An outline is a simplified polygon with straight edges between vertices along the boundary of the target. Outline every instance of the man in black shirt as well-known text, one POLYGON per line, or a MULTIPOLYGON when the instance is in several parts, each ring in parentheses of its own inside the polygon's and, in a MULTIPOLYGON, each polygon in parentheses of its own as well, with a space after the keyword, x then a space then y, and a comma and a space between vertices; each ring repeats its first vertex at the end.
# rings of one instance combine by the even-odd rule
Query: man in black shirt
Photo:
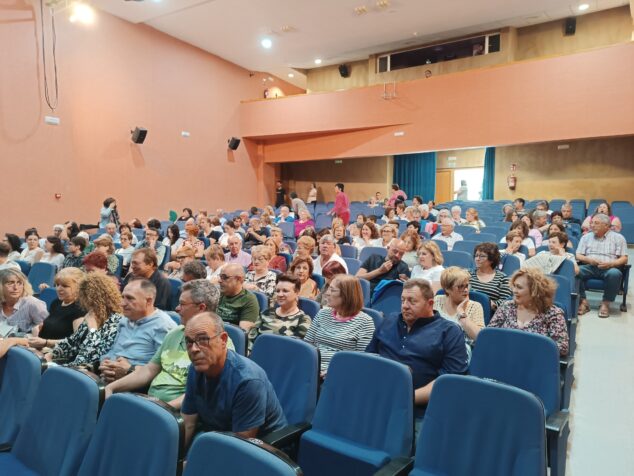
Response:
POLYGON ((405 280, 410 277, 410 272, 407 264, 402 261, 402 257, 407 251, 407 247, 403 240, 394 238, 389 244, 387 255, 385 258, 378 254, 372 255, 364 261, 356 275, 357 277, 366 279, 370 281, 371 293, 381 280, 393 280, 400 279, 405 280))
POLYGON ((275 207, 278 208, 286 203, 285 200, 285 196, 286 192, 282 186, 282 182, 278 180, 276 183, 276 198, 275 207))
POLYGON ((144 247, 136 250, 132 254, 130 264, 130 273, 124 278, 121 289, 124 289, 132 277, 139 278, 145 278, 152 282, 156 288, 156 296, 154 302, 155 307, 162 310, 170 310, 170 304, 171 286, 169 281, 158 269, 157 255, 154 249, 144 247))

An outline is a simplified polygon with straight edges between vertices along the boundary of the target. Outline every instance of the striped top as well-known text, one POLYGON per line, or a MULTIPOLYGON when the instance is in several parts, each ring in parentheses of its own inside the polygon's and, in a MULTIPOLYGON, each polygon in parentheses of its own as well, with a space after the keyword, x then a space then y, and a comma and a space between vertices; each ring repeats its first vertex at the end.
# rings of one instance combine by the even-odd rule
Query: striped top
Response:
POLYGON ((304 339, 307 342, 317 347, 321 355, 321 371, 326 372, 333 355, 337 352, 342 350, 364 352, 372 337, 375 329, 373 319, 363 312, 360 312, 350 320, 343 322, 335 320, 332 308, 326 307, 319 311, 308 330, 304 339))
POLYGON ((507 276, 498 270, 495 270, 495 274, 492 280, 486 283, 481 281, 478 277, 475 270, 470 272, 470 286, 471 290, 480 291, 487 295, 493 303, 497 306, 503 301, 512 297, 512 293, 509 286, 509 281, 507 276))

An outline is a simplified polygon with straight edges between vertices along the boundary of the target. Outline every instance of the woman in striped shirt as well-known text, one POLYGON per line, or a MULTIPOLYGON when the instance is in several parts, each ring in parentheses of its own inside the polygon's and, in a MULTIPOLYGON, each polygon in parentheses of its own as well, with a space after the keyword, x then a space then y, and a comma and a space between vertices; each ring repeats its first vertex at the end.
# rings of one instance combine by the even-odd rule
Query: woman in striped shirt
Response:
POLYGON ((479 291, 485 294, 490 298, 492 311, 495 311, 501 302, 512 297, 512 293, 509 286, 508 277, 497 269, 500 262, 500 251, 495 243, 484 242, 476 246, 474 250, 475 270, 470 272, 470 285, 472 290, 479 291))
POLYGON ((337 275, 331 283, 326 295, 328 306, 319 311, 308 330, 304 339, 308 343, 315 345, 321 353, 321 376, 325 377, 330 361, 335 353, 342 350, 364 352, 374 333, 374 324, 372 318, 361 311, 363 307, 363 294, 358 278, 348 275, 337 275))

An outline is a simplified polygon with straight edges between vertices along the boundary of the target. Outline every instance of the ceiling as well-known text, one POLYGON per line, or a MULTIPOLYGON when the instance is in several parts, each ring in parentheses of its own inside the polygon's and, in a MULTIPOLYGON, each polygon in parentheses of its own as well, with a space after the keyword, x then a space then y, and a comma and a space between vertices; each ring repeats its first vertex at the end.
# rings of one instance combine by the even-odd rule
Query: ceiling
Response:
POLYGON ((92 0, 93 6, 133 23, 143 23, 252 71, 268 72, 304 88, 307 80, 301 70, 316 67, 314 60, 321 57, 322 66, 363 59, 369 55, 508 26, 520 27, 581 14, 576 7, 581 3, 588 3, 590 7, 584 14, 628 4, 629 0, 335 0, 143 0, 139 1, 111 0, 92 0), (266 37, 272 40, 273 47, 265 50, 259 42, 266 37), (365 9, 361 14, 354 10, 365 9))

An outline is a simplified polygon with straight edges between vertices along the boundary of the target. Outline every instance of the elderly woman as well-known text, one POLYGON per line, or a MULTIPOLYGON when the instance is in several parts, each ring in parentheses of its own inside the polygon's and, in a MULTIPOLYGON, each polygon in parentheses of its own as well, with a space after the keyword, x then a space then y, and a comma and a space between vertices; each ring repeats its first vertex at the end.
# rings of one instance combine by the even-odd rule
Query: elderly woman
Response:
MULTIPOLYGON (((544 241, 541 242, 543 246, 545 241, 549 240, 550 236, 556 233, 566 233, 567 236, 565 225, 562 223, 558 223, 552 222, 548 227, 547 231, 544 236, 544 241)), ((573 244, 569 239, 565 246, 567 248, 573 249, 573 244)))
POLYGON ((83 318, 86 313, 78 302, 79 285, 85 276, 84 272, 77 268, 70 267, 61 270, 55 277, 55 282, 58 298, 51 303, 49 316, 45 320, 40 329, 37 337, 30 338, 28 342, 30 347, 40 349, 44 347, 52 347, 56 345, 58 341, 72 335, 77 329, 83 320, 83 318))
POLYGON ((29 229, 25 234, 25 238, 27 247, 21 252, 19 259, 27 262, 31 264, 38 262, 44 254, 44 250, 39 247, 39 242, 40 238, 38 233, 33 229, 29 229))
POLYGON ((72 335, 58 342, 51 352, 45 355, 48 361, 62 361, 71 366, 87 366, 92 367, 99 362, 100 357, 109 351, 115 341, 118 331, 118 324, 122 317, 121 310, 121 297, 117 285, 108 277, 102 274, 93 273, 86 276, 80 283, 78 299, 80 306, 87 311, 83 321, 72 335))
POLYGON ((168 278, 178 279, 182 280, 183 276, 183 269, 184 265, 195 260, 195 250, 190 247, 185 246, 180 248, 174 256, 174 261, 171 261, 165 265, 165 269, 168 278))
POLYGON ((431 284, 432 288, 436 293, 440 287, 440 280, 444 267, 442 266, 444 259, 441 251, 437 244, 433 241, 423 241, 417 251, 418 260, 418 264, 412 268, 411 279, 425 279, 431 284))
POLYGON ((185 237, 182 247, 189 247, 195 250, 195 258, 200 258, 204 255, 205 246, 203 241, 198 239, 198 236, 200 232, 200 228, 195 224, 185 224, 186 239, 185 237))
POLYGON ((293 258, 299 258, 297 257, 306 258, 312 258, 315 251, 316 245, 316 240, 310 236, 301 236, 297 241, 297 247, 293 258))
POLYGON ((210 245, 205 251, 205 258, 207 263, 206 270, 207 272, 206 279, 210 280, 213 284, 218 284, 220 281, 220 275, 225 262, 225 257, 223 249, 220 245, 214 244, 216 245, 210 245))
POLYGON ((336 245, 351 244, 351 239, 346 235, 345 231, 345 227, 340 219, 334 219, 331 227, 332 235, 336 238, 336 245))
POLYGON ((380 227, 381 246, 386 248, 393 239, 398 237, 398 232, 397 234, 398 229, 394 226, 390 224, 385 224, 380 227))
POLYGON ((535 233, 536 241, 536 246, 541 246, 541 242, 544 234, 548 229, 548 213, 543 210, 538 209, 533 211, 530 215, 533 221, 533 228, 539 232, 539 237, 535 233))
POLYGON ((310 214, 306 208, 300 208, 298 212, 299 218, 294 221, 295 233, 295 238, 299 237, 302 231, 308 227, 315 227, 315 223, 310 214))
MULTIPOLYGON (((508 230, 511 231, 518 230, 522 238, 521 244, 525 246, 528 250, 529 257, 534 256, 536 252, 535 243, 533 239, 529 238, 529 226, 526 222, 521 219, 518 219, 513 222, 508 230)), ((505 242, 505 237, 500 238, 500 243, 505 242)))
POLYGON ((301 338, 304 338, 311 324, 311 318, 298 308, 299 294, 301 284, 298 278, 289 274, 276 275, 275 292, 275 301, 278 307, 272 307, 262 312, 255 324, 248 333, 250 347, 260 334, 275 334, 301 338))
POLYGON ((617 232, 621 232, 622 228, 622 224, 620 219, 616 216, 612 215, 611 207, 607 202, 603 202, 597 207, 592 215, 588 215, 582 224, 582 230, 584 234, 591 230, 591 222, 593 217, 598 214, 603 214, 609 216, 610 222, 611 230, 617 232))
POLYGON ((510 281, 513 292, 513 300, 502 302, 490 322, 489 327, 507 328, 516 329, 543 335, 552 339, 557 345, 561 356, 568 355, 569 344, 567 328, 563 311, 552 304, 556 288, 556 284, 537 268, 527 268, 515 272, 510 281))
POLYGON ((0 313, 0 322, 16 328, 18 332, 25 333, 31 333, 37 337, 39 329, 38 327, 48 315, 46 304, 42 301, 34 297, 32 288, 27 278, 20 270, 13 268, 8 268, 0 271, 0 303, 2 306, 0 313))
POLYGON ((131 241, 132 245, 136 245, 138 242, 138 238, 132 232, 132 228, 130 224, 126 223, 122 223, 118 228, 120 236, 121 235, 125 232, 129 232, 132 236, 132 240, 131 241))
POLYGON ((364 248, 368 246, 372 247, 377 246, 381 246, 382 243, 379 237, 378 231, 376 226, 374 223, 367 221, 362 226, 360 232, 360 236, 354 238, 353 245, 360 251, 364 248))
POLYGON ((484 326, 484 316, 483 309, 480 303, 469 300, 469 287, 470 275, 468 271, 462 268, 453 266, 447 268, 442 272, 441 279, 441 286, 445 293, 444 295, 436 295, 434 299, 434 309, 438 311, 440 315, 446 319, 456 322, 463 330, 468 347, 467 352, 470 356, 470 347, 480 331, 484 326))
POLYGON ((276 287, 276 280, 277 276, 275 272, 270 270, 268 266, 271 259, 271 252, 270 248, 263 245, 259 245, 252 248, 251 253, 253 270, 246 273, 244 281, 244 289, 263 292, 270 300, 274 295, 276 287))
POLYGON ((286 273, 287 267, 286 257, 279 255, 280 251, 276 239, 272 237, 265 240, 264 246, 266 246, 270 249, 272 258, 271 259, 268 266, 270 270, 278 270, 286 273))
POLYGON ((525 261, 526 257, 523 253, 519 251, 522 244, 522 237, 519 231, 517 230, 510 231, 506 234, 505 238, 507 246, 505 249, 501 250, 501 255, 514 256, 518 258, 520 262, 520 267, 525 261))
POLYGON ((387 222, 391 220, 395 219, 395 210, 393 207, 387 206, 384 211, 384 215, 380 218, 384 221, 387 222))
POLYGON ((579 274, 579 267, 574 254, 567 252, 565 247, 568 240, 567 234, 563 232, 553 232, 548 239, 548 244, 549 250, 541 252, 526 261, 524 265, 525 268, 539 268, 543 273, 548 274, 554 273, 566 259, 572 263, 576 274, 579 274))
POLYGON ((60 269, 63 263, 65 258, 64 251, 64 246, 59 238, 55 236, 47 236, 45 243, 45 252, 42 256, 39 261, 49 263, 55 265, 57 269, 60 269))
POLYGON ((421 244, 421 239, 419 234, 414 230, 408 230, 402 234, 401 238, 406 246, 406 251, 401 260, 406 263, 411 271, 413 267, 418 264, 418 258, 417 251, 421 244))
POLYGON ((506 299, 510 298, 512 294, 508 282, 508 277, 497 269, 501 259, 499 250, 496 244, 484 242, 477 245, 474 250, 475 271, 471 271, 470 285, 472 290, 480 291, 488 296, 490 300, 492 310, 494 310, 506 299))
POLYGON ((322 269, 322 274, 325 282, 323 287, 315 299, 320 305, 322 307, 327 306, 327 292, 334 277, 341 274, 347 274, 347 272, 343 265, 337 261, 329 261, 322 269))
POLYGON ((479 231, 486 226, 484 222, 479 217, 477 210, 474 208, 468 208, 465 213, 465 221, 464 225, 471 226, 475 228, 479 231))
POLYGON ((371 317, 362 312, 363 304, 363 294, 358 278, 348 275, 337 275, 332 281, 327 293, 328 306, 319 311, 305 336, 305 341, 316 346, 321 355, 321 376, 325 376, 331 360, 335 353, 342 350, 364 352, 374 333, 374 323, 371 317))
POLYGON ((98 251, 104 253, 107 257, 107 269, 110 273, 114 274, 117 270, 119 265, 119 260, 115 254, 115 248, 114 243, 112 239, 109 235, 102 235, 93 242, 95 246, 94 251, 98 251))
POLYGON ((299 279, 301 284, 299 296, 313 299, 318 295, 319 290, 315 281, 311 278, 314 268, 312 259, 310 257, 304 258, 299 257, 294 259, 290 266, 289 272, 299 279))
POLYGON ((170 246, 171 255, 175 255, 183 244, 184 240, 180 236, 180 228, 176 225, 171 225, 167 227, 166 235, 162 242, 166 246, 170 246))

